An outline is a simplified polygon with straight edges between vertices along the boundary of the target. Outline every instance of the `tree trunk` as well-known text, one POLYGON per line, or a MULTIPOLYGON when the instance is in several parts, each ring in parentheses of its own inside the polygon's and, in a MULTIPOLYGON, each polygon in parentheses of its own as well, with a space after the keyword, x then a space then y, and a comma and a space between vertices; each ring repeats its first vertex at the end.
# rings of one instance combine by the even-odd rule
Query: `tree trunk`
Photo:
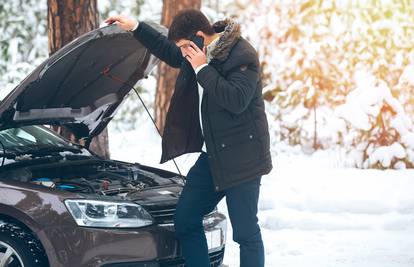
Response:
MULTIPOLYGON (((163 62, 159 64, 158 73, 158 80, 156 93, 155 98, 155 119, 157 126, 160 130, 162 134, 163 132, 165 123, 165 119, 169 106, 171 97, 174 91, 175 82, 178 72, 178 70, 170 67, 163 62)), ((164 26, 169 27, 175 15, 180 11, 187 8, 191 8, 200 9, 201 5, 201 0, 163 0, 162 20, 161 22, 164 26)))
MULTIPOLYGON (((81 35, 98 27, 99 25, 98 21, 99 17, 97 6, 97 0, 48 0, 48 26, 49 48, 49 55, 51 55, 66 44, 81 35)), ((91 150, 103 157, 109 158, 108 133, 106 128, 99 136, 95 137, 90 146, 91 150)), ((72 141, 78 142, 70 131, 62 127, 52 127, 55 131, 72 141)))

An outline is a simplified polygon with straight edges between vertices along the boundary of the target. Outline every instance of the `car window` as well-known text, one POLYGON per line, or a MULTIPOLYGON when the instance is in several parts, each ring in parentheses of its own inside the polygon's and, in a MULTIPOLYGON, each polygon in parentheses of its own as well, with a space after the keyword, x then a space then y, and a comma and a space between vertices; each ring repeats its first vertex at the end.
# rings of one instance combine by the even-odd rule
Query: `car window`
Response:
POLYGON ((32 135, 28 133, 22 129, 18 128, 16 132, 16 136, 20 138, 29 141, 27 142, 35 143, 36 141, 35 137, 32 135))
POLYGON ((11 149, 11 150, 27 148, 28 147, 49 145, 54 146, 64 146, 68 147, 72 145, 70 143, 47 128, 43 126, 33 125, 29 126, 25 126, 14 128, 7 129, 0 131, 0 141, 2 142, 6 149, 11 149))

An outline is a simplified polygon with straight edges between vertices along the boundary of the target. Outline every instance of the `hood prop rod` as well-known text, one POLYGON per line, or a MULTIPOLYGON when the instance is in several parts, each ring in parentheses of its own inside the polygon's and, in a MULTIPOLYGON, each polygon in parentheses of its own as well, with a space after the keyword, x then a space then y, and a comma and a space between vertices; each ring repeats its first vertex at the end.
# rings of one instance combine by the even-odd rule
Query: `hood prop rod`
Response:
MULTIPOLYGON (((155 121, 150 113, 148 109, 137 90, 135 87, 124 81, 118 77, 115 76, 109 73, 110 71, 110 67, 108 66, 101 72, 103 75, 117 82, 129 87, 131 89, 135 92, 146 111, 156 129, 160 137, 162 138, 161 132, 160 131, 155 121)), ((172 160, 179 174, 182 178, 183 182, 185 182, 185 180, 174 158, 172 160)))

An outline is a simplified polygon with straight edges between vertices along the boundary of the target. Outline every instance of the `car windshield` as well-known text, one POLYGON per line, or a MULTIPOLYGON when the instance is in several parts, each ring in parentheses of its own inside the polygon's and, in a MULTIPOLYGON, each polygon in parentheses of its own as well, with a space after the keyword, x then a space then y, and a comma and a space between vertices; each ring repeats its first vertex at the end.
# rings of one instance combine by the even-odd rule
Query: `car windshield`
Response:
MULTIPOLYGON (((34 150, 45 149, 52 149, 52 148, 64 151, 64 150, 68 150, 79 149, 70 143, 47 128, 43 126, 35 125, 29 126, 24 126, 16 128, 5 129, 0 131, 0 141, 3 145, 6 151, 10 152, 23 153, 28 152, 34 150)), ((0 147, 0 153, 2 153, 2 147, 0 147)))

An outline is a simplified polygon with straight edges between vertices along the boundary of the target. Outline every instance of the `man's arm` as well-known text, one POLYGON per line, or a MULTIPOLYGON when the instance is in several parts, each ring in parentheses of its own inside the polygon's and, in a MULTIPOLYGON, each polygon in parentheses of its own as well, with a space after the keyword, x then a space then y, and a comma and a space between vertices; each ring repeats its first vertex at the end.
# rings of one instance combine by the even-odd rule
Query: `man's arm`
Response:
POLYGON ((139 22, 138 27, 133 32, 134 37, 144 45, 150 52, 161 60, 165 62, 172 67, 178 68, 181 66, 183 59, 184 59, 180 50, 176 44, 168 39, 145 22, 139 22))
POLYGON ((105 20, 105 22, 110 24, 113 23, 117 24, 119 27, 125 30, 132 31, 135 38, 139 41, 154 55, 171 66, 176 68, 180 67, 183 60, 183 57, 180 50, 175 43, 169 40, 163 35, 148 24, 144 22, 139 22, 135 19, 131 19, 122 15, 117 16, 112 16, 105 20))
POLYGON ((207 64, 206 63, 206 47, 203 48, 203 51, 192 42, 190 42, 191 47, 185 48, 187 56, 186 56, 195 71, 198 83, 200 84, 209 96, 214 98, 217 103, 225 109, 233 113, 241 113, 247 108, 255 92, 258 80, 259 80, 259 65, 258 61, 249 60, 246 53, 244 61, 240 61, 240 65, 234 67, 230 73, 225 78, 213 67, 207 64))
POLYGON ((204 66, 197 72, 197 80, 209 96, 214 98, 217 103, 225 109, 236 114, 243 112, 248 106, 255 92, 259 77, 258 68, 253 64, 249 65, 242 65, 234 68, 234 70, 225 78, 218 73, 216 69, 210 65, 204 66))

